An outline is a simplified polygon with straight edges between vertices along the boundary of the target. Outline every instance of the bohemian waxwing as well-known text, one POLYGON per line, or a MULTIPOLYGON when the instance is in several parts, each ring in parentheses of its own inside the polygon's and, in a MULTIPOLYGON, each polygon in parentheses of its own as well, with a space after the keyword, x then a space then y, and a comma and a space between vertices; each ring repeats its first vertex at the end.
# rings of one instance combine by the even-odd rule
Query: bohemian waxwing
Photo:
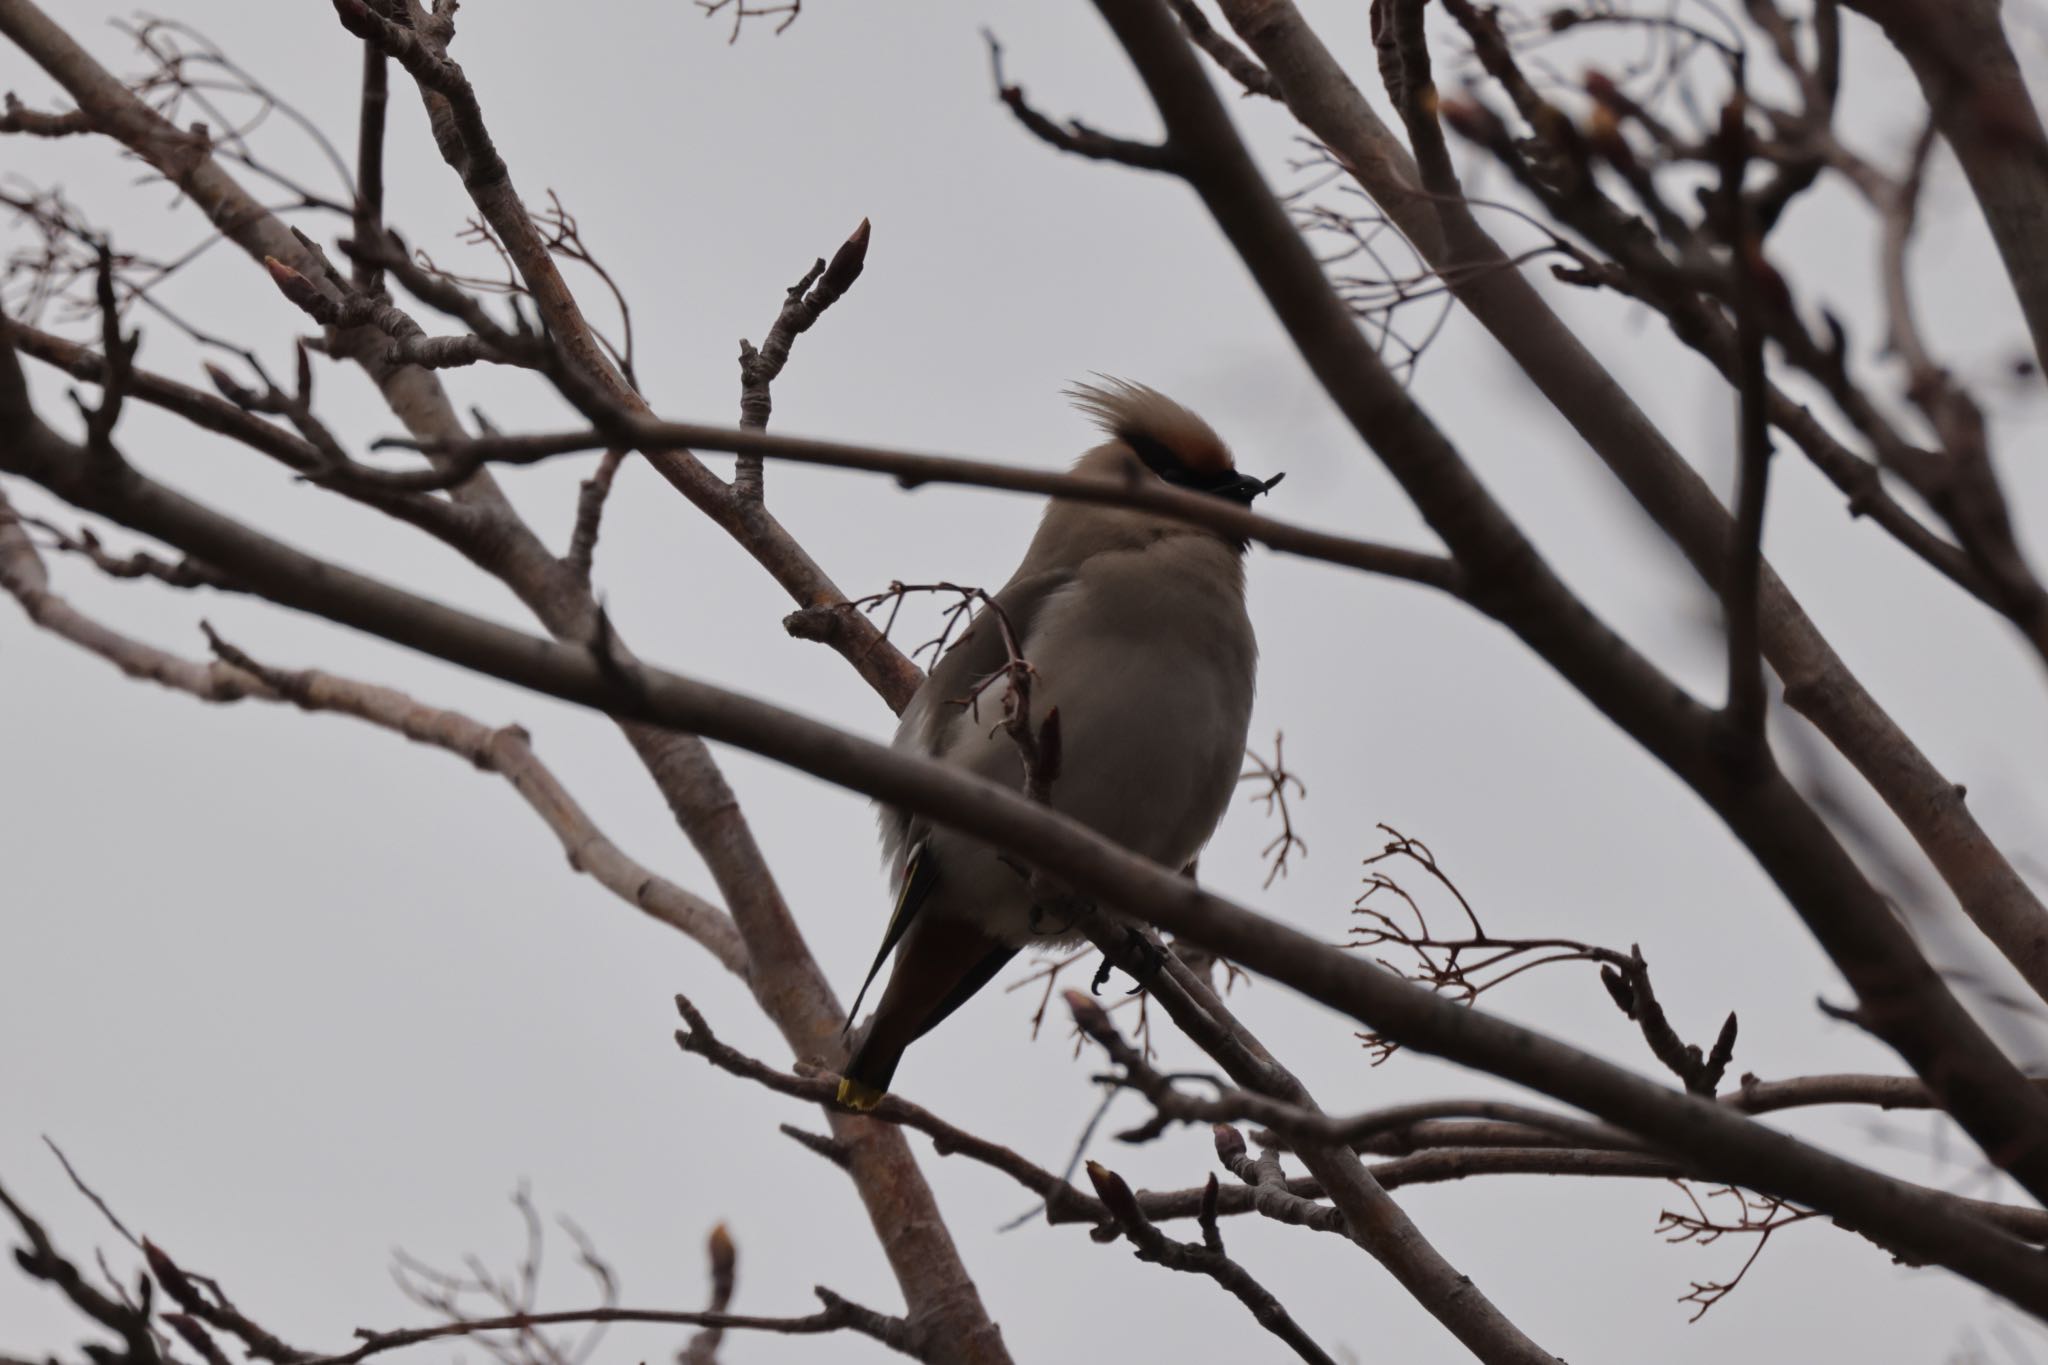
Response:
MULTIPOLYGON (((1245 606, 1244 544, 1226 535, 1137 509, 1053 499, 1019 568, 995 598, 1034 673, 1030 693, 1033 727, 1058 708, 1061 759, 1049 796, 1053 807, 1139 854, 1177 871, 1192 861, 1220 822, 1240 776, 1254 691, 1257 646, 1245 606)), ((861 995, 894 948, 895 964, 875 1014, 847 1065, 838 1098, 857 1108, 872 1108, 886 1092, 903 1051, 973 995, 1023 946, 1072 942, 1079 934, 1035 913, 1027 878, 1014 861, 962 834, 885 806, 881 812, 882 845, 896 888, 895 909, 861 995)), ((1074 473, 1107 477, 1148 476, 1246 505, 1274 483, 1239 474, 1222 439, 1195 414, 1149 387, 1110 379, 1069 393, 1111 438, 1079 457, 1074 473)), ((1002 635, 984 611, 936 665, 903 712, 893 744, 1018 789, 1023 783, 1023 760, 1013 739, 989 718, 1001 714, 1007 677, 989 685, 972 708, 966 699, 1009 661, 1002 635)))

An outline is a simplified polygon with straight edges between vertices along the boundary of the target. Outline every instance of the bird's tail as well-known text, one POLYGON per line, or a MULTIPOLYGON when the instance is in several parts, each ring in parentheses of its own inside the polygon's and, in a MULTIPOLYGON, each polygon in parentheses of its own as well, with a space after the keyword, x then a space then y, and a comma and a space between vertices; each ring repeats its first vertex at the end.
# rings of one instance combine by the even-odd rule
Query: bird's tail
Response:
POLYGON ((838 1102, 862 1113, 873 1110, 885 1096, 903 1052, 902 1046, 890 1044, 874 1035, 880 1030, 871 1033, 848 1061, 837 1091, 838 1102))
POLYGON ((886 1093, 905 1049, 942 1021, 996 975, 1018 949, 986 935, 963 919, 923 921, 906 936, 890 979, 873 1018, 846 1065, 837 1094, 840 1103, 862 1112, 874 1110, 886 1093))

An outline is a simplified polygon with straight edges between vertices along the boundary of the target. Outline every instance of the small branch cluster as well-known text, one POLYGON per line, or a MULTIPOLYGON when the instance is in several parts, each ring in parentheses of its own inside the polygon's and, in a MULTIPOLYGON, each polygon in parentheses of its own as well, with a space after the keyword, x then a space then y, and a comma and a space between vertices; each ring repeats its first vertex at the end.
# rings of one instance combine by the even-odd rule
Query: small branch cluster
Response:
POLYGON ((732 17, 732 26, 727 40, 729 45, 737 43, 744 27, 749 19, 776 19, 773 32, 778 37, 801 17, 803 0, 783 0, 779 3, 762 4, 754 0, 694 0, 706 19, 729 11, 732 17))
POLYGON ((1783 1200, 1726 1186, 1708 1189, 1704 1203, 1692 1182, 1680 1179, 1671 1182, 1687 1200, 1686 1209, 1660 1211, 1656 1230, 1667 1242, 1709 1246, 1726 1236, 1737 1235, 1755 1237, 1754 1245, 1733 1276, 1724 1281, 1694 1282, 1678 1302, 1696 1306, 1689 1321, 1696 1322, 1737 1288, 1758 1259, 1773 1235, 1780 1229, 1816 1216, 1815 1210, 1799 1208, 1783 1200), (1718 1200, 1732 1203, 1736 1209, 1732 1219, 1718 1219, 1708 1212, 1707 1203, 1718 1200))
MULTIPOLYGON (((456 1270, 437 1268, 399 1248, 394 1254, 393 1274, 403 1296, 451 1327, 482 1319, 531 1319, 538 1311, 546 1247, 546 1227, 528 1189, 523 1184, 512 1196, 524 1233, 524 1250, 512 1270, 498 1273, 473 1254, 456 1270)), ((607 1322, 597 1318, 574 1337, 553 1336, 534 1327, 521 1328, 504 1337, 486 1336, 477 1343, 499 1365, 583 1365, 592 1358, 607 1331, 607 1322)), ((576 1261, 597 1292, 600 1312, 616 1308, 619 1288, 616 1274, 574 1220, 559 1215, 556 1225, 571 1241, 576 1261)))
MULTIPOLYGON (((1429 846, 1383 823, 1377 826, 1389 839, 1381 850, 1365 859, 1365 889, 1355 901, 1352 913, 1363 922, 1352 926, 1346 947, 1373 953, 1381 965, 1466 1005, 1527 971, 1563 962, 1617 960, 1619 955, 1573 940, 1553 938, 1500 938, 1488 933, 1469 901, 1439 864, 1429 846), (1423 905, 1386 867, 1399 862, 1415 867, 1451 896, 1468 932, 1437 931, 1423 905), (1383 911, 1379 906, 1391 901, 1395 908, 1383 911)), ((1375 1032, 1360 1033, 1377 1066, 1398 1050, 1398 1042, 1375 1032)))
POLYGON ((1268 872, 1261 888, 1269 890, 1275 880, 1286 875, 1292 855, 1307 856, 1308 846, 1296 831, 1288 795, 1291 786, 1295 796, 1305 798, 1307 789, 1297 774, 1286 766, 1283 734, 1276 731, 1273 748, 1273 758, 1270 763, 1255 751, 1248 750, 1246 755, 1254 767, 1239 777, 1240 783, 1252 782, 1263 783, 1262 787, 1253 791, 1250 799, 1263 805, 1266 816, 1278 818, 1280 830, 1260 852, 1268 863, 1268 872))
MULTIPOLYGON (((1366 858, 1366 887, 1352 911, 1366 922, 1352 928, 1348 947, 1371 951, 1385 967, 1466 1005, 1526 972, 1565 962, 1599 963, 1601 983, 1618 1008, 1638 1026, 1653 1054, 1694 1094, 1714 1095, 1731 1061, 1737 1033, 1737 1017, 1730 1012, 1709 1050, 1683 1042, 1672 1028, 1653 990, 1646 961, 1637 945, 1627 953, 1564 938, 1500 938, 1488 932, 1477 913, 1427 845, 1383 823, 1377 827, 1389 837, 1381 851, 1366 858), (1451 896, 1469 932, 1454 935, 1434 929, 1422 904, 1385 868, 1397 862, 1413 866, 1451 896), (1393 911, 1380 910, 1374 900, 1395 902, 1393 911)), ((1398 1051, 1398 1042, 1374 1031, 1359 1034, 1377 1066, 1398 1051)))
MULTIPOLYGON (((1918 324, 1906 264, 1934 135, 1933 114, 1898 171, 1887 171, 1848 145, 1835 126, 1841 41, 1830 4, 1809 57, 1788 17, 1773 0, 1747 6, 1796 97, 1790 104, 1759 95, 1737 47, 1663 21, 1682 41, 1668 49, 1670 64, 1645 90, 1632 73, 1590 72, 1581 91, 1545 90, 1523 61, 1532 37, 1468 0, 1445 0, 1485 73, 1510 100, 1527 131, 1521 133, 1477 98, 1445 102, 1444 120, 1507 171, 1546 211, 1600 254, 1553 272, 1568 283, 1620 292, 1662 313, 1679 339, 1711 362, 1735 389, 1747 417, 1735 571, 1755 560, 1767 426, 1775 426, 1848 496, 1851 514, 1870 516, 1924 561, 2009 618, 2038 653, 2048 659, 2048 596, 2017 544, 2009 507, 1991 461, 1981 408, 1952 370, 1934 359, 1918 324), (1856 369, 1847 326, 1831 309, 1799 299, 1794 283, 1768 258, 1767 237, 1790 203, 1826 176, 1837 178, 1865 201, 1882 229, 1877 273, 1886 314, 1884 349, 1906 372, 1897 394, 1919 415, 1933 449, 1895 420, 1856 369), (1686 110, 1669 75, 1699 56, 1718 61, 1728 92, 1711 124, 1682 130, 1657 111, 1660 100, 1686 110), (1865 451, 1858 452, 1784 392, 1765 368, 1766 341, 1782 364, 1822 391, 1865 451), (1876 475, 1893 474, 1936 511, 1954 540, 1943 539, 1891 498, 1876 475), (1704 170, 1721 181, 1688 211, 1666 184, 1695 182, 1704 170)), ((1752 684, 1741 680, 1731 696, 1752 732, 1757 711, 1752 684)), ((1608 18, 1573 12, 1573 30, 1608 18)), ((1732 621, 1750 609, 1731 599, 1732 621)))
POLYGON ((1204 1188, 1204 1210, 1198 1216, 1204 1240, 1199 1244, 1167 1238, 1147 1217, 1132 1191, 1119 1175, 1092 1160, 1085 1166, 1091 1182, 1114 1220, 1114 1229, 1129 1241, 1138 1259, 1179 1271, 1207 1275, 1239 1299, 1265 1329, 1275 1335, 1301 1359, 1321 1365, 1335 1365, 1335 1361, 1302 1330, 1276 1297, 1226 1254, 1216 1219, 1218 1183, 1213 1173, 1204 1188))
POLYGON ((999 684, 1002 715, 998 724, 1015 743, 1024 768, 1024 791, 1031 800, 1046 803, 1063 761, 1058 708, 1052 708, 1034 725, 1032 721, 1032 688, 1037 673, 1024 654, 1022 642, 1002 604, 980 588, 946 582, 907 584, 897 581, 884 591, 847 602, 842 609, 873 614, 885 605, 889 609, 879 633, 886 640, 894 628, 903 603, 911 594, 938 594, 958 597, 944 608, 939 633, 910 651, 913 659, 928 653, 934 662, 950 648, 965 641, 973 630, 992 623, 1002 643, 1005 657, 1002 666, 975 679, 966 695, 942 699, 946 705, 967 708, 978 720, 980 699, 999 684))
MULTIPOLYGON (((587 1359, 606 1327, 617 1322, 699 1327, 689 1351, 731 1329, 809 1336, 844 1330, 864 1335, 916 1360, 934 1361, 926 1336, 909 1323, 854 1303, 819 1286, 814 1292, 824 1307, 805 1317, 763 1317, 731 1314, 723 1306, 731 1291, 731 1243, 720 1228, 712 1236, 714 1307, 705 1311, 622 1308, 616 1305, 615 1280, 579 1230, 564 1220, 584 1267, 598 1283, 606 1299, 597 1307, 546 1312, 531 1307, 540 1275, 541 1231, 538 1218, 523 1191, 517 1201, 527 1227, 528 1251, 510 1276, 496 1276, 472 1256, 464 1273, 436 1271, 400 1254, 398 1281, 409 1297, 445 1318, 434 1325, 387 1330, 357 1329, 358 1346, 326 1355, 294 1346, 238 1308, 214 1278, 189 1271, 148 1238, 132 1238, 96 1193, 79 1181, 79 1188, 136 1247, 143 1261, 130 1289, 119 1280, 103 1256, 98 1259, 104 1289, 57 1248, 41 1224, 0 1187, 0 1203, 27 1244, 16 1249, 14 1260, 29 1277, 49 1284, 88 1319, 120 1339, 118 1348, 88 1342, 84 1352, 102 1365, 187 1365, 174 1349, 173 1336, 207 1365, 231 1365, 230 1345, 246 1359, 274 1365, 349 1365, 397 1349, 442 1340, 474 1337, 486 1353, 504 1365, 575 1365, 587 1359), (462 1311, 461 1301, 478 1297, 506 1311, 478 1317, 462 1311), (584 1328, 573 1344, 548 1336, 544 1328, 584 1328)), ((683 1365, 710 1359, 708 1351, 694 1359, 686 1353, 683 1365)))

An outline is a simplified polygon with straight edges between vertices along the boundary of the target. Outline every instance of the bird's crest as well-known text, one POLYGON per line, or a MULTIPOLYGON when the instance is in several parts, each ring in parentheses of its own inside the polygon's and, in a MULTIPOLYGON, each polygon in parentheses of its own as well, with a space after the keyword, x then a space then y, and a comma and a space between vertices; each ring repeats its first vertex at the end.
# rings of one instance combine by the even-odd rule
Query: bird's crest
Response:
POLYGON ((1171 461, 1198 475, 1220 475, 1236 467, 1228 447, 1202 418, 1172 399, 1148 386, 1097 374, 1098 384, 1077 383, 1065 391, 1079 409, 1093 418, 1104 432, 1130 446, 1148 465, 1158 463, 1148 456, 1157 451, 1171 455, 1171 461))

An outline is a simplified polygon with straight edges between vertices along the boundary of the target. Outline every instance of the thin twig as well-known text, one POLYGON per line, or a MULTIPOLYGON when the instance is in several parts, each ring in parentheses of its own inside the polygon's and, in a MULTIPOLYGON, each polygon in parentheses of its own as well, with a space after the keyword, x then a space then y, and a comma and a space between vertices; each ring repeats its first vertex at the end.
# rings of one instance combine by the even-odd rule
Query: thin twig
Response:
MULTIPOLYGON (((828 308, 844 295, 863 272, 871 234, 869 221, 864 219, 828 262, 821 258, 786 294, 784 302, 759 349, 742 339, 740 359, 742 390, 739 427, 744 430, 765 431, 772 412, 772 384, 785 366, 796 337, 809 329, 828 308)), ((759 503, 763 496, 763 470, 761 456, 740 456, 733 482, 734 496, 744 502, 759 503)))
POLYGON ((1224 1252, 1215 1222, 1216 1180, 1212 1173, 1205 1191, 1202 1244, 1180 1242, 1166 1237, 1145 1215, 1133 1192, 1120 1176, 1092 1160, 1086 1164, 1090 1181, 1139 1259, 1180 1271, 1207 1275, 1241 1301, 1257 1321, 1303 1360, 1316 1365, 1335 1365, 1334 1359, 1321 1349, 1293 1319, 1277 1298, 1224 1252))

